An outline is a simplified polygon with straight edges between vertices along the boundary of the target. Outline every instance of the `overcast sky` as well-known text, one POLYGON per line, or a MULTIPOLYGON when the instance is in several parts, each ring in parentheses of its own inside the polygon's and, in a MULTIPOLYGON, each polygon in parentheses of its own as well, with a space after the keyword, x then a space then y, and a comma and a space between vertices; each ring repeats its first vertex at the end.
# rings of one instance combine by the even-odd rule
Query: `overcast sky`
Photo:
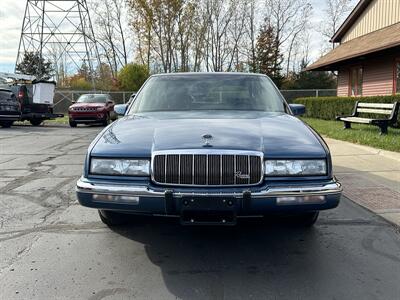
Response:
MULTIPOLYGON (((13 72, 18 49, 19 40, 26 1, 24 0, 1 0, 0 13, 0 71, 7 72, 13 72)), ((314 60, 319 57, 323 46, 322 37, 315 30, 312 34, 311 43, 311 60, 314 60)), ((311 21, 313 25, 313 28, 317 28, 321 21, 324 0, 311 0, 314 9, 311 21)))

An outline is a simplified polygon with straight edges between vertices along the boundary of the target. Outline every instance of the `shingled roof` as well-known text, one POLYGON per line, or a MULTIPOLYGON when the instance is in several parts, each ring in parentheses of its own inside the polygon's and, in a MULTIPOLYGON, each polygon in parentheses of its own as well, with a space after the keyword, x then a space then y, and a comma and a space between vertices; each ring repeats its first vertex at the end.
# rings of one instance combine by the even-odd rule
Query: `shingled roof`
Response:
POLYGON ((380 51, 400 46, 400 22, 395 24, 370 33, 341 44, 327 54, 322 57, 310 66, 305 69, 307 70, 335 70, 333 65, 350 59, 380 51))

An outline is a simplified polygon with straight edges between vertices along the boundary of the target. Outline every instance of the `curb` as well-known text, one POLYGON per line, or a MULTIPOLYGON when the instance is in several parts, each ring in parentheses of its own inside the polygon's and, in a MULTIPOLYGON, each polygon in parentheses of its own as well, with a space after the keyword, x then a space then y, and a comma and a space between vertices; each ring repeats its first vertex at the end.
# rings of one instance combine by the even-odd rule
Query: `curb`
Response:
POLYGON ((334 139, 327 136, 324 136, 324 138, 327 138, 336 142, 347 144, 363 150, 369 152, 373 154, 382 156, 391 159, 398 161, 400 164, 400 152, 394 152, 386 150, 375 148, 369 146, 356 144, 351 142, 334 139))

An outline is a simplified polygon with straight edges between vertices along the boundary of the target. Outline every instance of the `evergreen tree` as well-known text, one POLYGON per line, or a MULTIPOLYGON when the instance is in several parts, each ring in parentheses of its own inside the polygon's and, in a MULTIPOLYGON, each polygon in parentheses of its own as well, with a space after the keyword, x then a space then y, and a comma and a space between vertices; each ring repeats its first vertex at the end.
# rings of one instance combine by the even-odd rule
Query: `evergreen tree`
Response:
POLYGON ((257 38, 256 49, 257 72, 268 75, 275 83, 279 87, 281 86, 283 79, 281 72, 282 68, 281 66, 283 58, 283 56, 280 51, 276 34, 274 28, 270 24, 266 23, 261 28, 259 34, 257 38))
POLYGON ((46 60, 40 56, 38 52, 25 52, 23 59, 16 67, 16 71, 17 71, 23 74, 35 76, 37 79, 48 79, 51 77, 54 70, 51 62, 46 60))

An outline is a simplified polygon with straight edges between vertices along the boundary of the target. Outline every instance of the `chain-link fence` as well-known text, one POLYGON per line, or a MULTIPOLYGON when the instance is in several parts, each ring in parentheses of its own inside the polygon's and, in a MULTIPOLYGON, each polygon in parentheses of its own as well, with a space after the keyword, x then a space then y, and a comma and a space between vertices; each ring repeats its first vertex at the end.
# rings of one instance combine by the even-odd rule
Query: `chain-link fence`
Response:
POLYGON ((282 95, 283 95, 288 102, 291 103, 294 99, 304 97, 322 97, 333 96, 337 96, 337 90, 335 89, 305 89, 303 90, 281 90, 282 95))
MULTIPOLYGON (((79 98, 79 96, 83 94, 96 93, 102 93, 109 94, 116 104, 126 103, 134 92, 132 91, 105 92, 101 91, 86 91, 64 90, 58 89, 55 91, 54 102, 54 113, 66 113, 70 105, 79 98)), ((288 102, 292 102, 294 99, 302 97, 317 97, 332 96, 336 96, 336 89, 314 89, 312 90, 281 90, 282 95, 285 97, 288 102)))

